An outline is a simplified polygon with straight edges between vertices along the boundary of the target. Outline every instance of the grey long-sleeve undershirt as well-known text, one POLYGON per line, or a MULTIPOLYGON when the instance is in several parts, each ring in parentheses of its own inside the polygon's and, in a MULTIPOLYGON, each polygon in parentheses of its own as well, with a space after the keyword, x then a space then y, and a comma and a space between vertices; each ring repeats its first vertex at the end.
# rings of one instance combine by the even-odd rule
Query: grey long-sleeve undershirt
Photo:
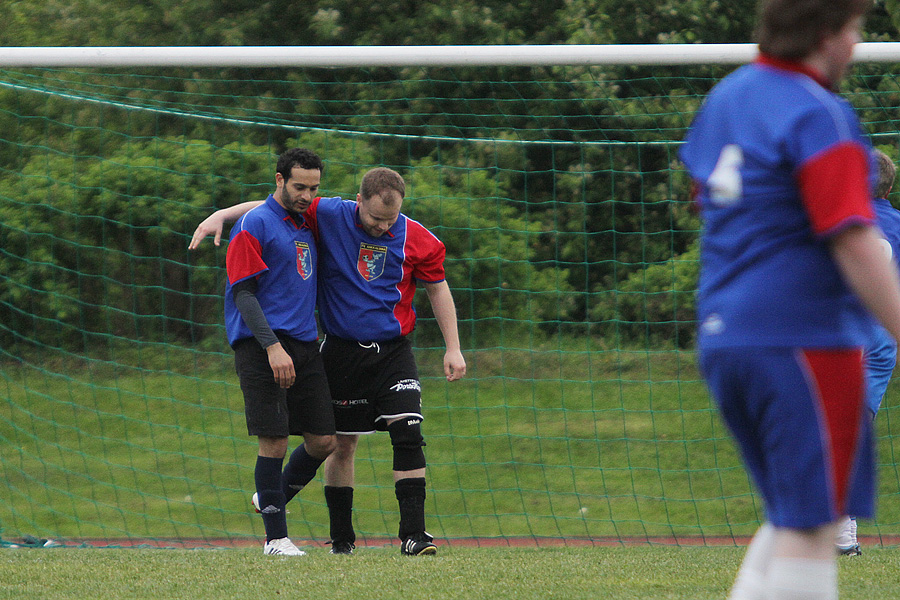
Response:
POLYGON ((252 277, 233 285, 232 290, 235 305, 244 321, 257 340, 264 349, 279 341, 269 324, 262 310, 256 295, 258 284, 256 278, 252 277))

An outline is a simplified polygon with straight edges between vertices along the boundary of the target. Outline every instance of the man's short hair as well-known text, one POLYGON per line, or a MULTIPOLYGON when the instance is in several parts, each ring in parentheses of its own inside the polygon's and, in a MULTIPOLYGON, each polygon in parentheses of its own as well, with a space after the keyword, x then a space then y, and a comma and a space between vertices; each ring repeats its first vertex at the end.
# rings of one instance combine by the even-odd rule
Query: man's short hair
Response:
POLYGON ((876 181, 873 192, 876 198, 886 198, 893 186, 896 176, 896 166, 894 162, 888 155, 881 151, 876 149, 875 151, 876 171, 876 181))
POLYGON ((865 14, 872 7, 872 0, 760 0, 756 37, 760 51, 771 56, 789 60, 802 60, 815 51, 824 36, 836 33, 854 18, 865 14))
POLYGON ((291 148, 280 155, 277 162, 276 168, 276 172, 281 174, 285 181, 291 178, 292 168, 297 167, 309 170, 323 170, 323 163, 320 157, 314 152, 305 148, 291 148))
POLYGON ((378 167, 370 170, 363 176, 360 187, 360 195, 365 201, 375 196, 380 196, 384 202, 392 200, 390 196, 385 194, 385 192, 392 191, 397 192, 401 201, 405 196, 405 191, 406 185, 402 176, 394 170, 383 167, 378 167))

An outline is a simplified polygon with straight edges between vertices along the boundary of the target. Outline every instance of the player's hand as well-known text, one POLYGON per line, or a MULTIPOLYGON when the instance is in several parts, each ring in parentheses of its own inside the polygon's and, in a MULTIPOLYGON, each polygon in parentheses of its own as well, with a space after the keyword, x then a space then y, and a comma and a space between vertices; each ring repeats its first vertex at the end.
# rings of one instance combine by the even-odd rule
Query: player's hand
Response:
POLYGON ((283 348, 281 343, 276 343, 266 348, 270 365, 274 374, 275 381, 283 388, 288 388, 292 386, 296 377, 294 365, 292 359, 283 348))
POLYGON ((213 213, 200 223, 193 234, 189 247, 192 250, 198 247, 201 241, 208 235, 214 235, 213 243, 216 247, 220 245, 224 224, 224 220, 218 211, 213 213))
POLYGON ((455 381, 464 377, 467 369, 466 363, 461 352, 457 350, 453 351, 448 350, 444 356, 444 370, 447 381, 455 381))

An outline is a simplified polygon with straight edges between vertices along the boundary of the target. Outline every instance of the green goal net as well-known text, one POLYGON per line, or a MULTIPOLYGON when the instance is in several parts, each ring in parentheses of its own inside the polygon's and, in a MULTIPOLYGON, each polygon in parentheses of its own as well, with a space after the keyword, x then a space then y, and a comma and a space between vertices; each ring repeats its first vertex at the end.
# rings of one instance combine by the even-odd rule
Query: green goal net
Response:
MULTIPOLYGON (((729 543, 754 531, 762 517, 760 504, 699 378, 692 349, 698 223, 676 149, 707 90, 731 68, 719 66, 569 67, 437 67, 301 69, 7 69, 0 72, 0 540, 7 543, 27 536, 90 544, 179 543, 229 544, 260 540, 263 523, 249 506, 257 442, 246 434, 242 400, 223 326, 224 244, 187 250, 193 228, 214 209, 263 198, 274 188, 274 157, 292 144, 312 148, 325 159, 321 194, 354 198, 362 173, 379 164, 398 169, 409 181, 404 212, 432 229, 448 246, 447 277, 455 298, 469 376, 451 385, 442 379, 442 338, 422 292, 416 302, 420 322, 413 336, 422 378, 428 463, 427 527, 438 539, 484 543, 590 542, 729 543)), ((358 452, 355 521, 362 542, 382 543, 396 534, 398 517, 393 491, 389 440, 378 434, 363 438, 358 452)), ((890 68, 859 65, 844 88, 878 145, 896 158, 900 83, 890 68)), ((891 387, 877 423, 881 475, 878 520, 860 525, 860 532, 890 544, 900 533, 900 480, 895 459, 900 443, 896 388, 891 387)), ((320 475, 288 506, 291 537, 319 542, 329 539, 320 475)))

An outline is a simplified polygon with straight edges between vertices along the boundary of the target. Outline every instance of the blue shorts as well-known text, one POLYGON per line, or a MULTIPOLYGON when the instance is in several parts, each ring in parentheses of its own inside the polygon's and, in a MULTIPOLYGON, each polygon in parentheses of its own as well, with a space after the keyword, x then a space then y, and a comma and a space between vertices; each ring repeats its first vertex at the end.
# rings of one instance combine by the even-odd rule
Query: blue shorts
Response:
POLYGON ((768 520, 775 526, 802 529, 820 526, 848 514, 863 517, 873 517, 875 485, 872 431, 864 400, 865 387, 861 349, 741 348, 701 350, 700 368, 725 421, 735 438, 745 463, 765 502, 768 520))
POLYGON ((897 344, 885 328, 879 326, 871 343, 866 346, 864 355, 866 374, 866 403, 872 419, 876 416, 892 376, 897 357, 897 344))

